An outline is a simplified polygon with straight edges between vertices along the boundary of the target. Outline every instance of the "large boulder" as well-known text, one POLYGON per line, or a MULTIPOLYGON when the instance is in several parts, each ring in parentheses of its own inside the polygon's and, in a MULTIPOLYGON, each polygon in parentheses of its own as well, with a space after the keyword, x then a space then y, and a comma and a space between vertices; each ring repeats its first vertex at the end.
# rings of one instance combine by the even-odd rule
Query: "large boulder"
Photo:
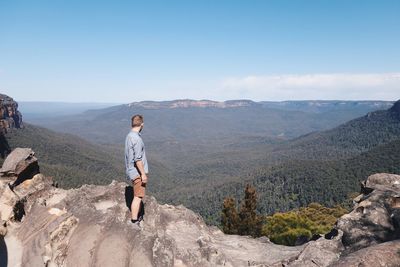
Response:
POLYGON ((388 174, 383 173, 370 176, 362 185, 362 190, 363 194, 354 199, 356 203, 352 212, 341 217, 337 223, 337 228, 344 232, 342 240, 347 252, 352 252, 376 244, 400 238, 400 175, 388 174))
POLYGON ((21 220, 24 213, 24 204, 26 201, 27 197, 41 189, 47 185, 52 184, 52 182, 44 182, 44 176, 39 174, 39 168, 37 160, 32 149, 28 148, 17 148, 9 154, 0 170, 0 221, 4 221, 2 229, 5 227, 10 220, 21 220))
POLYGON ((7 177, 13 177, 21 179, 28 179, 32 177, 39 172, 38 162, 34 152, 31 148, 15 148, 7 157, 4 162, 0 171, 0 176, 7 177))

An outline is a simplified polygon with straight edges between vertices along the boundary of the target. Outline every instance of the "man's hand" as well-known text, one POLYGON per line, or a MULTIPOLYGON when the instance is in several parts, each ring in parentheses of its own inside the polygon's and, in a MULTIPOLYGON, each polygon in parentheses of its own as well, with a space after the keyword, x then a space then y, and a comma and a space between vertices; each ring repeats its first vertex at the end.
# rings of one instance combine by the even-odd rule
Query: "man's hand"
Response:
POLYGON ((147 175, 146 174, 142 174, 144 175, 141 175, 141 179, 142 183, 146 184, 148 179, 147 175))

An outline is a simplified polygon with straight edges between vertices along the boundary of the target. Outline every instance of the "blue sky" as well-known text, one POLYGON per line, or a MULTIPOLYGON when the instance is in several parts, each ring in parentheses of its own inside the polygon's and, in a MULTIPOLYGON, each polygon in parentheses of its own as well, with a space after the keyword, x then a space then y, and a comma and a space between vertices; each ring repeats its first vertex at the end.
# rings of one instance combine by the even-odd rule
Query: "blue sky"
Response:
POLYGON ((223 100, 243 98, 257 100, 331 99, 373 99, 394 100, 400 98, 400 1, 336 0, 280 0, 276 1, 260 0, 230 0, 108 1, 14 1, 0 0, 0 92, 8 94, 19 101, 118 102, 122 103, 145 100, 165 100, 185 98, 223 100))

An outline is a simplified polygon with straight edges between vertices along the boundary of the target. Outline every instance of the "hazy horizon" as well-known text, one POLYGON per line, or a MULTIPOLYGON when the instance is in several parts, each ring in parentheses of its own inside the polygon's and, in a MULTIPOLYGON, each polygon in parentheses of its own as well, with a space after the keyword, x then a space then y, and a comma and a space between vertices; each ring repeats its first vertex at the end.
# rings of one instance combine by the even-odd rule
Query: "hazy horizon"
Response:
MULTIPOLYGON (((120 105, 132 103, 137 102, 160 102, 183 101, 187 100, 190 101, 207 101, 220 102, 237 101, 241 101, 266 102, 297 102, 318 101, 335 102, 339 101, 350 102, 364 102, 373 101, 392 102, 397 102, 400 98, 398 99, 385 100, 381 99, 356 99, 352 100, 348 99, 304 99, 282 100, 276 101, 266 100, 242 99, 228 99, 224 100, 204 99, 182 98, 171 99, 161 100, 154 100, 148 99, 148 100, 121 102, 117 103, 113 102, 83 102, 75 101, 77 102, 65 101, 54 101, 32 100, 27 101, 23 100, 13 99, 19 103, 35 103, 68 104, 83 104, 81 105, 90 104, 95 104, 102 105, 100 104, 114 105, 120 105)), ((8 95, 11 97, 13 96, 8 95)))
POLYGON ((274 101, 315 99, 340 100, 387 100, 400 99, 400 19, 400 2, 391 0, 375 1, 371 0, 301 1, 280 0, 256 1, 223 0, 219 1, 166 1, 127 2, 79 1, 73 0, 65 2, 45 0, 40 2, 32 1, 5 1, 0 4, 0 56, 0 90, 20 101, 46 101, 119 103, 149 100, 162 101, 169 99, 210 99, 220 101, 228 99, 251 99, 255 101, 274 101))

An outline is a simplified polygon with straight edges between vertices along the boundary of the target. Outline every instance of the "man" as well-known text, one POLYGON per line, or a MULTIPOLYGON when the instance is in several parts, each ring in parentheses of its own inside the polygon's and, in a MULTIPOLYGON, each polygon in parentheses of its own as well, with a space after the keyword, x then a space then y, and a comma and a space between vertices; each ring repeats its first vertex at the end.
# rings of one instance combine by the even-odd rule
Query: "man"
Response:
POLYGON ((134 115, 131 120, 132 128, 128 134, 125 141, 125 160, 127 179, 132 182, 134 193, 134 198, 131 205, 131 222, 138 226, 143 217, 138 218, 140 207, 142 203, 142 199, 145 195, 145 190, 148 179, 147 176, 148 170, 148 166, 146 156, 145 149, 143 141, 141 137, 141 132, 144 126, 143 117, 142 115, 134 115))

